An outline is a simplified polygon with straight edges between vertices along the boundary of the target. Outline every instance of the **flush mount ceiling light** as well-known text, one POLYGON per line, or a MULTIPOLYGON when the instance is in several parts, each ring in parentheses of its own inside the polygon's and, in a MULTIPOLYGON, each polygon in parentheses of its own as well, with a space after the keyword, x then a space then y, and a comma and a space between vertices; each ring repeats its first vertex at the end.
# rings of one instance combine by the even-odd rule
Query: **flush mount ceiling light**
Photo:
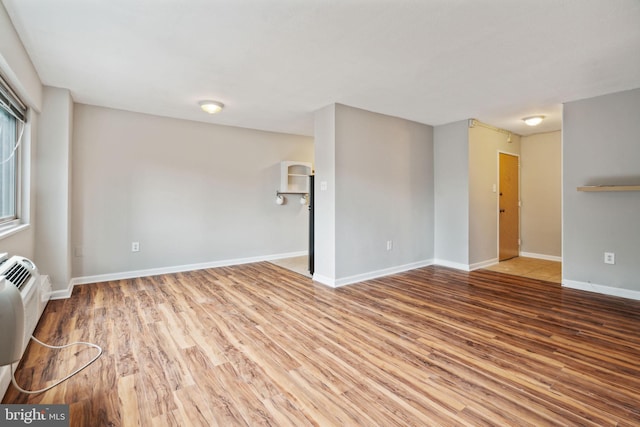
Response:
POLYGON ((208 100, 204 100, 199 102, 199 104, 202 110, 210 114, 215 114, 219 112, 223 109, 224 105, 223 103, 216 101, 208 100))
POLYGON ((538 116, 534 116, 526 117, 522 119, 528 126, 536 126, 540 124, 546 116, 539 115, 538 116))

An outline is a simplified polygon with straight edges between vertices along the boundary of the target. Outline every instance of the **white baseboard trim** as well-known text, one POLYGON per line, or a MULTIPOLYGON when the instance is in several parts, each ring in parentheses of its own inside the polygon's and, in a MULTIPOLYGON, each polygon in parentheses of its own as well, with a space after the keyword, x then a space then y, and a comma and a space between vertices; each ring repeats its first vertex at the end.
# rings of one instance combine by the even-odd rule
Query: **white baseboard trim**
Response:
POLYGON ((74 280, 76 280, 72 278, 70 282, 65 289, 53 291, 50 292, 50 300, 65 299, 70 297, 72 293, 74 285, 75 285, 74 280))
POLYGON ((471 264, 470 263, 469 270, 471 271, 487 267, 493 265, 498 264, 499 260, 496 258, 488 260, 487 260, 471 264))
POLYGON ((190 271, 212 268, 267 261, 300 256, 307 255, 307 251, 298 251, 294 252, 268 255, 235 259, 232 259, 202 263, 183 265, 163 267, 105 274, 72 278, 67 288, 68 289, 53 291, 51 295, 51 299, 62 299, 70 297, 74 286, 101 282, 127 279, 190 271))
POLYGON ((433 264, 440 266, 451 268, 464 271, 469 271, 471 270, 470 265, 455 262, 447 261, 448 260, 434 259, 433 264))
POLYGON ((557 256, 541 254, 528 252, 520 252, 519 256, 546 260, 560 262, 562 262, 562 258, 561 256, 557 256))
MULTIPOLYGON (((464 271, 471 271, 487 267, 493 265, 500 263, 497 257, 493 259, 491 259, 474 263, 469 265, 445 260, 437 259, 434 260, 434 264, 437 265, 451 268, 464 271)), ((562 261, 562 257, 525 252, 520 252, 520 256, 560 262, 562 261)))
POLYGON ((431 259, 387 268, 350 276, 338 279, 334 279, 314 273, 313 280, 330 287, 335 288, 365 281, 373 279, 400 273, 411 270, 428 266, 433 264, 433 260, 431 259))
POLYGON ((327 276, 324 276, 314 272, 312 279, 314 281, 330 287, 335 288, 335 279, 333 279, 327 276))
POLYGON ((562 282, 563 287, 592 292, 631 299, 640 300, 640 291, 619 288, 585 282, 563 279, 562 282))

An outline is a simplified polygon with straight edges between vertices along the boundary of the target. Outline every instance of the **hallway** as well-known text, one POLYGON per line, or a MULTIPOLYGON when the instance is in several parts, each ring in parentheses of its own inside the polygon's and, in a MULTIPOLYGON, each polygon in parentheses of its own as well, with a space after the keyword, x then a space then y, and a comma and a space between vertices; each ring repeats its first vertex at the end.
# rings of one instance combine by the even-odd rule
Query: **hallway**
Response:
POLYGON ((501 262, 485 268, 487 270, 531 278, 557 283, 561 283, 562 278, 562 274, 561 270, 562 266, 561 262, 545 260, 534 258, 520 257, 516 257, 509 260, 501 262))

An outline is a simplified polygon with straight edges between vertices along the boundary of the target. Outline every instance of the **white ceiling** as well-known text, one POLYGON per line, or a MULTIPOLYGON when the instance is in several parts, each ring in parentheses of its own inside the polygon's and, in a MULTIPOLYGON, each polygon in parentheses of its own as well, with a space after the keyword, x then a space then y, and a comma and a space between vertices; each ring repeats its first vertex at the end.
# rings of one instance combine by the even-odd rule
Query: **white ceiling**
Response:
POLYGON ((69 89, 76 102, 191 120, 313 136, 313 112, 334 102, 434 125, 473 118, 523 135, 561 129, 561 103, 640 87, 640 0, 200 0, 2 0, 44 84, 69 89), (197 101, 212 98, 227 105, 223 112, 212 117, 199 110, 197 101), (528 128, 519 119, 532 114, 544 114, 549 118, 537 128, 528 128))

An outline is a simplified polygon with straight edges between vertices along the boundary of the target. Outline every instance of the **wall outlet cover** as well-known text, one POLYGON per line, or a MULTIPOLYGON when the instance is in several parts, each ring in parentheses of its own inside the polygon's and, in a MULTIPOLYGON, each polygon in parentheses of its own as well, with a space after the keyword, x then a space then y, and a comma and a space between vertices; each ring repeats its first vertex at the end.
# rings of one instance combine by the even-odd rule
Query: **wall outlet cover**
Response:
POLYGON ((610 252, 605 252, 604 255, 604 263, 607 264, 615 264, 615 254, 610 252))

